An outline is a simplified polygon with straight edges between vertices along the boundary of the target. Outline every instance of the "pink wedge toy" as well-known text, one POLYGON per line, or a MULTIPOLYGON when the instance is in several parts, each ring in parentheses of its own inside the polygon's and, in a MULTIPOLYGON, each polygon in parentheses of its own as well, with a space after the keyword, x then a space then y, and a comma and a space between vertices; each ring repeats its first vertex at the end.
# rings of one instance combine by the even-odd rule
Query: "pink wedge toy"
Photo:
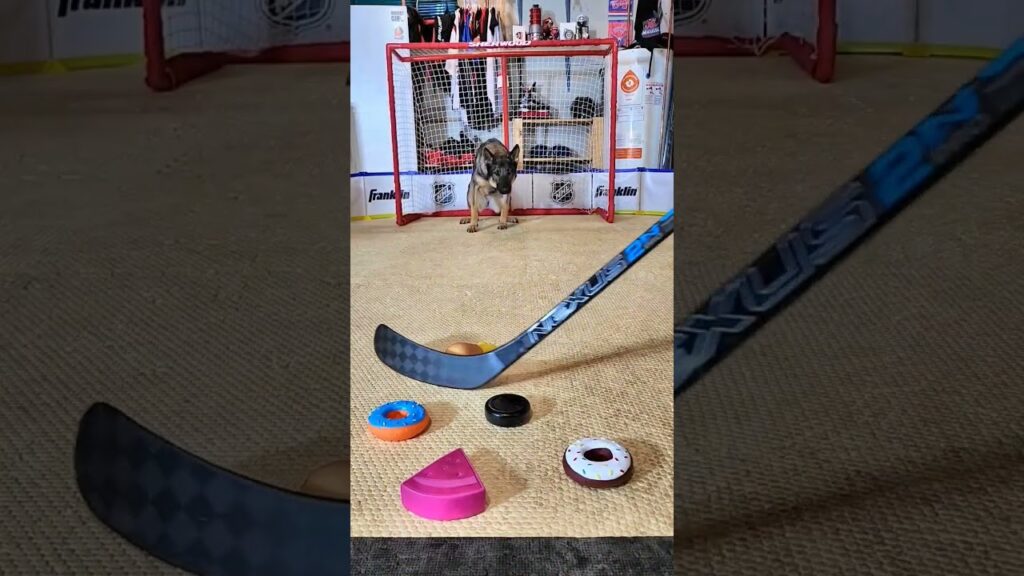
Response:
POLYGON ((403 506, 413 514, 427 519, 445 521, 467 518, 482 513, 486 508, 486 491, 481 481, 472 467, 462 448, 455 450, 432 463, 402 483, 400 491, 403 506))

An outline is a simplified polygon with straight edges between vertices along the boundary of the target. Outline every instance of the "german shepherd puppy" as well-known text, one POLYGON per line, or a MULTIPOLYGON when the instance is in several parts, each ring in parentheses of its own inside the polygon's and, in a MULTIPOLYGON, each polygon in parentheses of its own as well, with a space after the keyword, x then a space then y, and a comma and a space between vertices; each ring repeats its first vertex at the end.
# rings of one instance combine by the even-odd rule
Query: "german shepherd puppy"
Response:
POLYGON ((518 143, 510 152, 503 143, 496 139, 489 139, 477 148, 474 159, 474 168, 467 194, 467 201, 471 214, 470 218, 462 218, 459 224, 469 224, 467 231, 473 233, 478 231, 479 212, 488 206, 491 199, 500 211, 498 229, 503 230, 507 228, 509 223, 518 224, 517 218, 509 216, 512 183, 516 179, 520 148, 518 143))

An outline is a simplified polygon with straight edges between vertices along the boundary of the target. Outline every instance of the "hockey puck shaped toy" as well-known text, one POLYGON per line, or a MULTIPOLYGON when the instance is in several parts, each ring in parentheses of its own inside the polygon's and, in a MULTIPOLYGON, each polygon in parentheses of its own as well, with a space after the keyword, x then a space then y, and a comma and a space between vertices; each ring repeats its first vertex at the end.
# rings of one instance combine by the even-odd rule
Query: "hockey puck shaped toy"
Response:
POLYGON ((373 410, 368 417, 368 426, 371 433, 379 439, 387 441, 403 441, 419 435, 429 427, 430 419, 424 407, 416 402, 403 400, 385 403, 373 410))
POLYGON ((602 438, 583 438, 570 445, 565 451, 563 457, 563 468, 567 476, 579 484, 594 488, 612 488, 626 484, 631 478, 633 471, 633 464, 629 452, 621 445, 611 440, 602 438))
POLYGON ((485 415, 488 422, 499 427, 516 427, 525 424, 531 416, 531 409, 529 401, 523 396, 505 393, 496 395, 488 399, 485 404, 485 415))

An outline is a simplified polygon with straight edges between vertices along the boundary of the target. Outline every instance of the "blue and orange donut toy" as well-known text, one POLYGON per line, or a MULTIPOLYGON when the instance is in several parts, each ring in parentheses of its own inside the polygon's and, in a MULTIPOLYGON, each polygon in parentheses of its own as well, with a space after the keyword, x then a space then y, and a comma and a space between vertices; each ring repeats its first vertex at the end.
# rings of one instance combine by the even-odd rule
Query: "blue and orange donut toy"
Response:
POLYGON ((416 402, 404 400, 385 403, 379 406, 371 412, 368 418, 368 428, 373 435, 382 440, 389 441, 400 441, 412 438, 420 434, 429 427, 430 419, 425 408, 416 402))

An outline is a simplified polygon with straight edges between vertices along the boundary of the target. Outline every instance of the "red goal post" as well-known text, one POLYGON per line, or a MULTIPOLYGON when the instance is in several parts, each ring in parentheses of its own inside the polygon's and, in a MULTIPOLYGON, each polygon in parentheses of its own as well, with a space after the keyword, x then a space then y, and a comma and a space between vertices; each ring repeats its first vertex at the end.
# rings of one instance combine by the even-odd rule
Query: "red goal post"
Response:
MULTIPOLYGON (((519 175, 512 189, 512 214, 584 214, 598 212, 608 223, 614 220, 617 91, 618 85, 617 41, 610 39, 476 43, 395 43, 386 45, 386 55, 396 218, 400 226, 424 216, 469 216, 465 199, 476 147, 489 138, 497 138, 510 150, 519 145, 519 175)), ((480 215, 495 215, 489 208, 480 215)))
POLYGON ((676 0, 674 51, 678 56, 745 56, 781 52, 790 55, 798 66, 819 82, 826 83, 833 80, 837 47, 837 0, 733 0, 726 2, 719 0, 676 0))
POLYGON ((273 0, 141 0, 143 11, 143 40, 146 65, 146 84, 154 91, 171 91, 188 82, 228 65, 250 63, 336 63, 349 61, 348 25, 340 21, 348 18, 339 11, 347 10, 347 5, 339 0, 320 0, 316 2, 292 2, 279 4, 273 0))

